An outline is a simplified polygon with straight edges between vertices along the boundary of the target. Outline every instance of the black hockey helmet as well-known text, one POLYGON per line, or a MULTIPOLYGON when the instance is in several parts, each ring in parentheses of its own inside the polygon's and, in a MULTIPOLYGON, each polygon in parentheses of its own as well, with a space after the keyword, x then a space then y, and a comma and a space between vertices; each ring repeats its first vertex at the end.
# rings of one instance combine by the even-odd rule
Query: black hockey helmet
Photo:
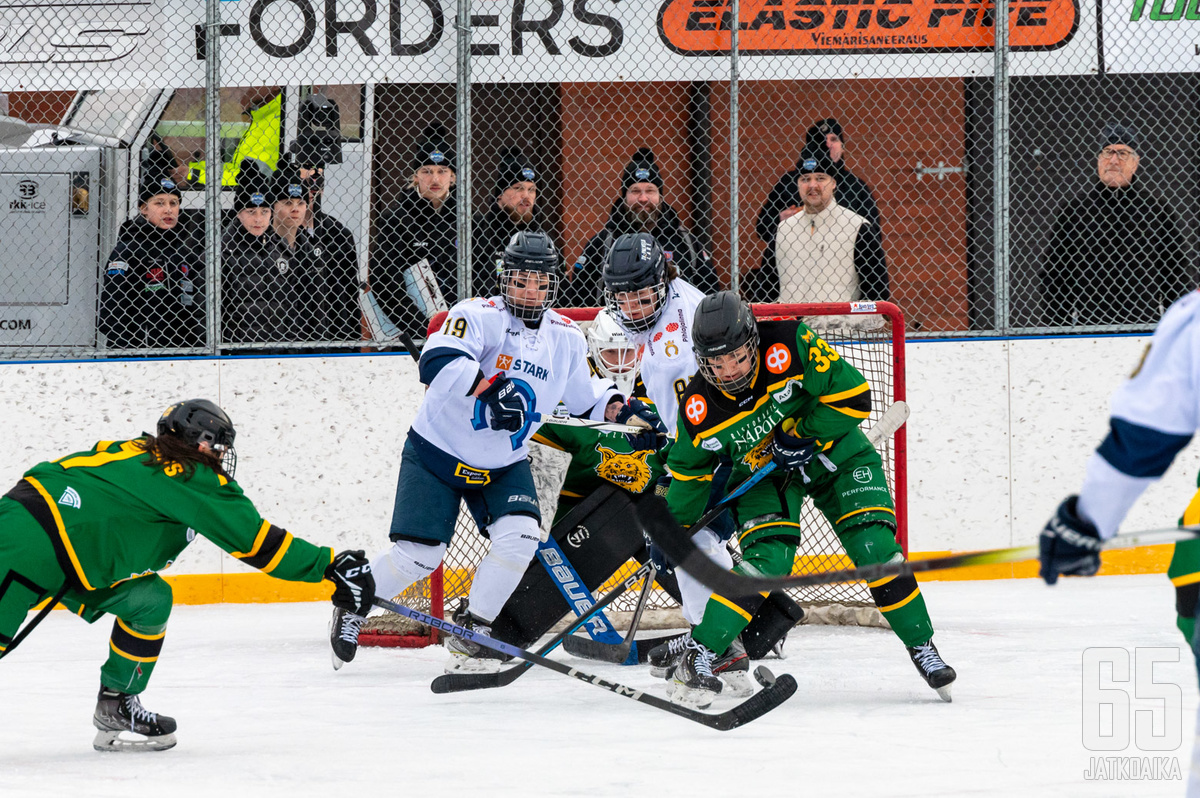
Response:
POLYGON ((695 312, 692 332, 694 351, 699 371, 708 383, 728 393, 735 394, 744 390, 752 384, 756 374, 759 337, 755 318, 749 304, 732 291, 722 291, 702 299, 695 312), (713 360, 732 354, 740 354, 739 360, 749 360, 749 367, 743 375, 733 378, 724 378, 717 375, 713 366, 713 360))
POLYGON ((538 232, 520 231, 513 235, 504 251, 499 269, 499 285, 506 307, 516 317, 525 321, 539 322, 545 311, 553 306, 558 294, 560 278, 560 256, 550 237, 544 233, 538 232), (548 283, 545 294, 540 303, 529 304, 517 301, 511 294, 512 281, 517 278, 527 279, 530 272, 547 275, 548 283))
POLYGON ((626 330, 633 333, 644 332, 652 328, 664 310, 666 302, 666 260, 661 248, 649 233, 623 234, 615 240, 606 258, 603 269, 604 297, 605 306, 626 330))
POLYGON ((173 404, 164 411, 157 424, 156 432, 158 436, 170 435, 181 439, 190 446, 197 446, 202 443, 208 443, 221 460, 223 470, 232 478, 236 465, 236 454, 234 450, 235 428, 229 416, 216 404, 206 399, 191 399, 173 404))

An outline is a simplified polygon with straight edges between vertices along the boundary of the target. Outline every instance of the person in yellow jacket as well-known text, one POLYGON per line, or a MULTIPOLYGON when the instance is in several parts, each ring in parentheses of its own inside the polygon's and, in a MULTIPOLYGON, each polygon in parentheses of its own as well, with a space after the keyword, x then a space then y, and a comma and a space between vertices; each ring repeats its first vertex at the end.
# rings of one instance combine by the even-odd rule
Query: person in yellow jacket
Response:
MULTIPOLYGON (((254 158, 267 165, 271 170, 275 170, 280 159, 282 148, 282 91, 277 87, 258 87, 247 90, 242 99, 244 116, 250 117, 250 126, 238 145, 231 161, 222 165, 222 186, 235 186, 244 158, 254 158)), ((189 182, 195 185, 206 184, 207 172, 205 160, 189 163, 189 182)))

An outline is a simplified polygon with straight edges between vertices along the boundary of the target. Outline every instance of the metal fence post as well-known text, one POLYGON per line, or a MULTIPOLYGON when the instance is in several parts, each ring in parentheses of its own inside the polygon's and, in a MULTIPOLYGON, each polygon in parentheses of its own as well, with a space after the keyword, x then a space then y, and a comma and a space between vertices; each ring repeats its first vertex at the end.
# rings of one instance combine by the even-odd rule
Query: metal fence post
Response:
POLYGON ((459 287, 458 295, 461 300, 474 296, 472 269, 472 205, 471 104, 471 0, 458 0, 457 35, 456 102, 457 178, 458 281, 459 287))
POLYGON ((739 70, 738 36, 740 24, 740 0, 731 0, 730 91, 730 264, 729 283, 731 292, 738 292, 740 280, 739 255, 739 174, 738 102, 739 70))
POLYGON ((994 191, 993 203, 994 213, 994 240, 995 326, 998 333, 1007 334, 1009 327, 1009 182, 1009 107, 1008 30, 1009 0, 995 0, 994 85, 993 109, 994 191))
POLYGON ((220 72, 219 56, 221 0, 206 0, 205 43, 205 147, 206 169, 205 198, 205 263, 206 343, 211 353, 220 355, 220 321, 219 314, 221 221, 222 217, 221 196, 223 177, 223 164, 221 147, 220 72))

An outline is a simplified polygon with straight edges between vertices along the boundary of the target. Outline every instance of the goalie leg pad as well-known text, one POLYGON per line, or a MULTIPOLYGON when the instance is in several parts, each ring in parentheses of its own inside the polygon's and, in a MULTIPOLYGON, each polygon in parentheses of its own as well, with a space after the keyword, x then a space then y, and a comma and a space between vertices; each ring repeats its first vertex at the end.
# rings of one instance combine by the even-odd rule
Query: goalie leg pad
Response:
POLYGON ((804 619, 804 609, 785 592, 776 590, 769 595, 742 633, 742 641, 751 660, 762 659, 772 652, 775 646, 786 637, 790 630, 804 619))
POLYGON ((489 525, 488 531, 491 542, 490 549, 477 568, 469 596, 471 612, 486 622, 493 621, 517 586, 535 554, 540 539, 539 520, 526 514, 508 514, 501 517, 489 525))
POLYGON ((553 527, 551 534, 583 582, 583 586, 561 581, 568 576, 561 570, 548 570, 538 558, 529 564, 511 596, 492 624, 492 637, 526 649, 566 615, 573 614, 555 579, 569 595, 590 603, 590 595, 631 559, 641 562, 646 560, 645 542, 637 526, 631 522, 634 496, 612 485, 604 485, 584 499, 553 527))

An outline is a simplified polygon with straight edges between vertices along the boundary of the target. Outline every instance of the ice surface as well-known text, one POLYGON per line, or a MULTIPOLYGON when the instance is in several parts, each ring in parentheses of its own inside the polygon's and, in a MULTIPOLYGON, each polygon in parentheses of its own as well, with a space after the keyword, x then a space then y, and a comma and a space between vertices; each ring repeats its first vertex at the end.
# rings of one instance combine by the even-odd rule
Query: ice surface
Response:
MULTIPOLYGON (((143 700, 149 709, 177 717, 179 745, 169 752, 134 755, 101 754, 91 750, 91 715, 110 624, 89 625, 57 611, 0 667, 4 722, 0 734, 0 796, 288 796, 464 795, 579 796, 773 796, 1183 795, 1188 771, 1198 691, 1192 657, 1174 626, 1173 590, 1163 575, 1066 580, 1052 590, 1036 580, 924 583, 941 653, 960 672, 952 704, 945 704, 921 681, 899 641, 887 630, 804 626, 792 632, 785 661, 766 661, 776 672, 791 672, 800 683, 797 695, 772 713, 738 730, 720 733, 539 668, 500 690, 436 696, 427 687, 446 659, 443 650, 362 649, 356 660, 335 674, 329 663, 326 604, 182 606, 175 609, 161 660, 143 700), (1177 648, 1180 662, 1156 666, 1154 678, 1182 685, 1182 746, 1171 751, 1090 752, 1083 745, 1082 657, 1086 647, 1177 648), (1177 756, 1184 781, 1084 781, 1090 756, 1177 756)), ((575 660, 560 651, 553 655, 633 687, 663 691, 646 670, 575 660)))

